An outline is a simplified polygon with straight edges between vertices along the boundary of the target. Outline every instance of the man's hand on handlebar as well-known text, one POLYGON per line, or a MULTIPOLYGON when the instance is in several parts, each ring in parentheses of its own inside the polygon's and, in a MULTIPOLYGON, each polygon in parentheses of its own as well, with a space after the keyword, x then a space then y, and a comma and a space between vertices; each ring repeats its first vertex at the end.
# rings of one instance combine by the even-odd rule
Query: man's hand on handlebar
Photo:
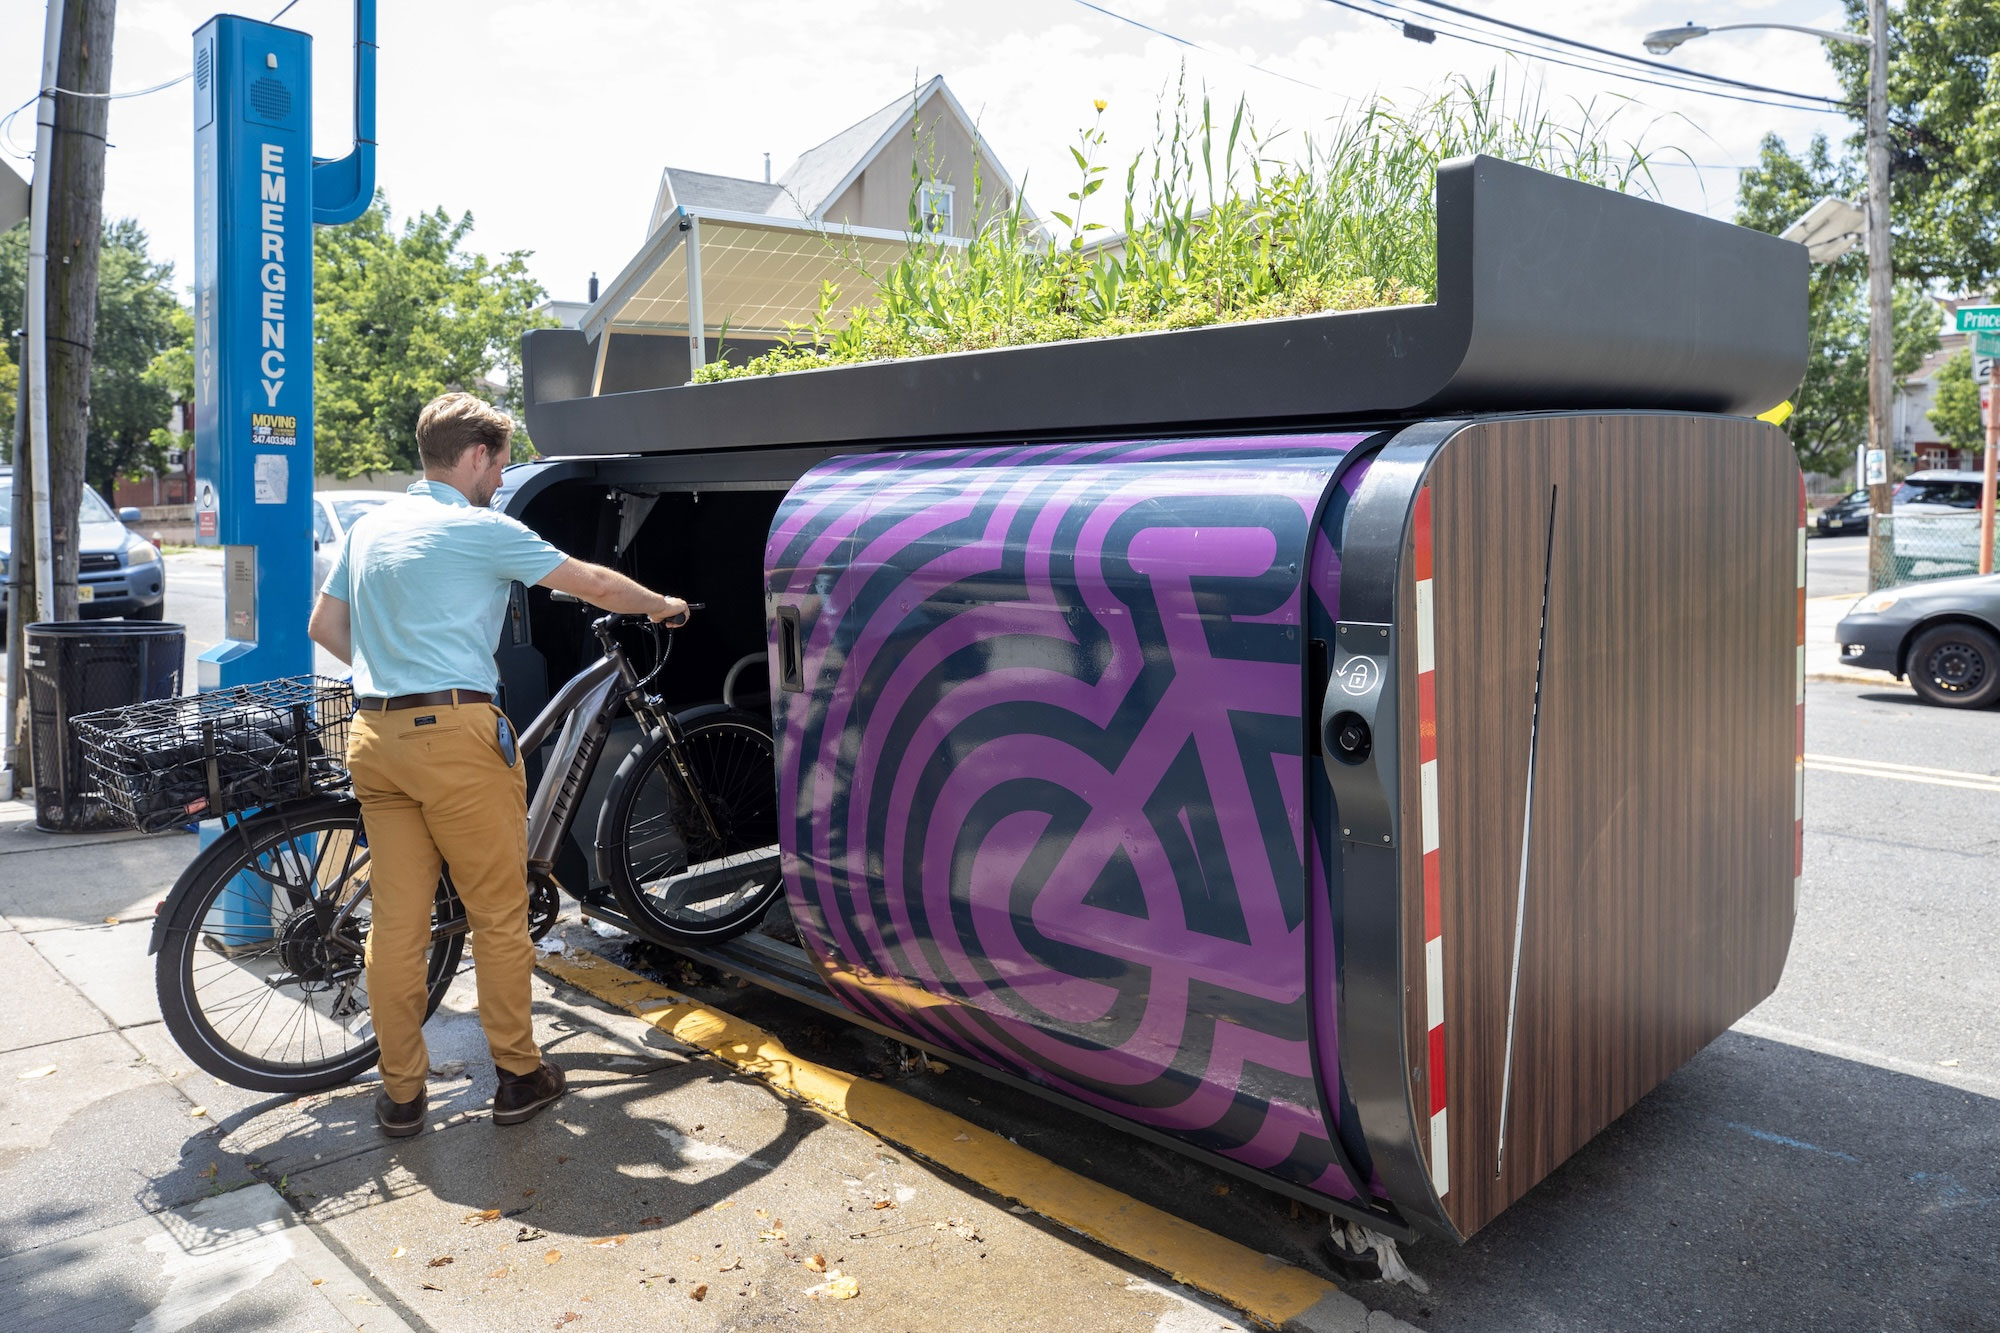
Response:
POLYGON ((668 627, 677 627, 685 623, 691 608, 685 600, 650 590, 623 574, 606 567, 571 558, 540 580, 540 585, 550 589, 555 595, 573 597, 618 615, 643 617, 668 627))

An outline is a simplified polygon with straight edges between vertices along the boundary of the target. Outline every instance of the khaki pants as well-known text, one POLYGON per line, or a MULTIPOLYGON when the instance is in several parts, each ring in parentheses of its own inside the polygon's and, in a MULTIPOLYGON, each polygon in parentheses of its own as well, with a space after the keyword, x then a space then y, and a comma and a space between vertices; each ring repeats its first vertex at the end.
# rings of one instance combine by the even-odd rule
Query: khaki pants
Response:
POLYGON ((430 1063, 421 1028, 427 1005, 426 977, 433 903, 442 868, 448 869, 471 926, 480 1016, 495 1065, 513 1074, 531 1074, 542 1063, 531 1025, 533 951, 527 922, 525 776, 519 759, 509 767, 495 730, 500 711, 488 703, 356 712, 353 720, 349 764, 371 851, 372 919, 366 943, 367 984, 384 1088, 396 1101, 410 1101, 425 1085, 430 1063))

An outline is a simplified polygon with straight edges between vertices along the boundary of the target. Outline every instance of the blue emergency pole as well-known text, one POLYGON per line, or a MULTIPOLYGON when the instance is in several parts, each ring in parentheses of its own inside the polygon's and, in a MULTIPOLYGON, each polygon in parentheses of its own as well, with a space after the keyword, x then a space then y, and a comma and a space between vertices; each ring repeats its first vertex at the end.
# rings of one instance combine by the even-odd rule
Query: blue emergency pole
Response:
MULTIPOLYGON (((375 0, 355 0, 354 147, 343 158, 321 161, 312 156, 311 36, 302 32, 239 16, 217 15, 195 32, 194 47, 196 541, 224 550, 224 639, 198 658, 198 686, 205 690, 312 673, 314 658, 306 627, 312 602, 313 392, 313 226, 351 221, 368 208, 374 189, 375 0)), ((242 919, 242 941, 269 935, 270 915, 253 913, 242 919)), ((220 833, 212 823, 202 830, 204 847, 220 833)))

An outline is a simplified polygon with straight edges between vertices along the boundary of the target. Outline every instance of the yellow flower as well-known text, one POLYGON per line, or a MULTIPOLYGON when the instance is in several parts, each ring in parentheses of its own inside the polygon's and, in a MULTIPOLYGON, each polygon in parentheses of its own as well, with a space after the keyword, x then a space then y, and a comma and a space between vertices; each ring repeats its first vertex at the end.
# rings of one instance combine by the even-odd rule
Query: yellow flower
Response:
POLYGON ((1096 111, 1101 113, 1106 109, 1107 103, 1105 99, 1100 98, 1094 100, 1093 104, 1096 111))

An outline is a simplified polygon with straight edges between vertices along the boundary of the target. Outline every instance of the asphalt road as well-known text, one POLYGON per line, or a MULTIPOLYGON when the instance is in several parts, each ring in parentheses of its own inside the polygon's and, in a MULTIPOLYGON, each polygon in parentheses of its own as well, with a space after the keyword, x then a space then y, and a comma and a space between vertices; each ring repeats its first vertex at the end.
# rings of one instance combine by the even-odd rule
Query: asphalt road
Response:
POLYGON ((1808 596, 1815 597, 1843 594, 1859 595, 1867 590, 1868 536, 1823 537, 1809 536, 1807 544, 1808 578, 1808 596))

